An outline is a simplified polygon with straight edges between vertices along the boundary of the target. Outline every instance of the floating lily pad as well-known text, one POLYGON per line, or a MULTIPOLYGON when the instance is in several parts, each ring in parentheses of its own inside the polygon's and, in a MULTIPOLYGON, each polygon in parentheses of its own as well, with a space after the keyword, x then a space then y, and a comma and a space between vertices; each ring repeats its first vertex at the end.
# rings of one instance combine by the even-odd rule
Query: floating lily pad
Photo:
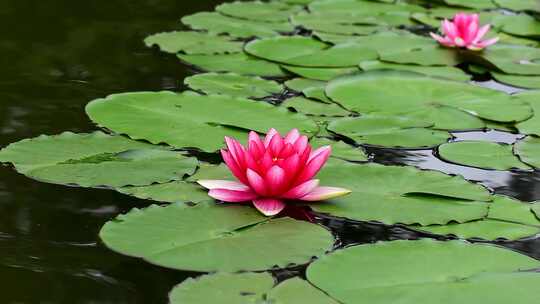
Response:
POLYGON ((183 181, 173 181, 168 183, 148 185, 149 186, 129 187, 116 188, 116 190, 124 194, 131 195, 138 198, 161 202, 176 203, 184 203, 188 202, 197 203, 204 201, 211 200, 206 191, 196 184, 183 181))
POLYGON ((488 48, 479 56, 492 64, 502 71, 508 74, 527 75, 540 75, 540 49, 538 48, 519 45, 501 44, 496 44, 488 48))
POLYGON ((309 6, 309 12, 332 13, 348 13, 368 15, 375 15, 395 12, 399 13, 408 12, 423 12, 426 10, 419 6, 407 4, 402 2, 394 4, 371 1, 351 0, 326 0, 322 1, 314 1, 309 6))
POLYGON ((245 47, 245 51, 250 54, 263 59, 291 65, 309 67, 353 67, 362 61, 374 59, 378 56, 375 51, 360 44, 354 43, 347 43, 334 46, 330 46, 324 43, 309 37, 297 36, 284 36, 251 41, 245 47))
MULTIPOLYGON (((540 38, 540 21, 539 21, 533 17, 526 14, 521 14, 519 15, 501 15, 495 18, 495 25, 500 28, 503 32, 514 35, 521 36, 527 36, 536 37, 540 38)), ((540 7, 540 3, 536 5, 540 7)))
MULTIPOLYGON (((529 134, 540 136, 540 115, 535 115, 525 121, 520 122, 515 126, 519 129, 520 133, 529 134)), ((514 95, 513 97, 522 102, 529 104, 535 113, 540 113, 540 90, 525 92, 514 95)))
POLYGON ((491 72, 491 75, 499 82, 516 87, 526 88, 531 89, 540 89, 540 76, 513 75, 509 75, 501 73, 491 72))
POLYGON ((330 185, 337 185, 353 190, 350 195, 324 202, 308 204, 315 211, 354 220, 367 221, 376 221, 388 224, 402 223, 407 224, 417 223, 422 225, 439 224, 445 224, 451 221, 464 222, 484 218, 488 211, 488 203, 483 202, 491 199, 489 192, 481 186, 470 183, 457 176, 450 176, 436 171, 423 171, 410 167, 404 167, 384 166, 375 164, 361 165, 336 160, 328 164, 319 174, 317 178, 321 180, 321 184, 330 185))
POLYGON ((536 137, 529 136, 524 139, 519 141, 515 145, 515 153, 519 156, 522 161, 536 168, 540 168, 540 139, 536 137))
POLYGON ((186 78, 184 81, 189 87, 195 90, 201 91, 207 94, 227 95, 237 97, 247 97, 260 98, 279 93, 283 90, 283 87, 277 82, 256 77, 245 76, 232 73, 219 74, 217 73, 207 73, 205 74, 199 74, 186 78))
POLYGON ((380 26, 375 17, 340 13, 334 14, 301 12, 301 13, 291 16, 291 22, 295 25, 314 31, 337 34, 348 35, 366 35, 386 28, 380 26))
POLYGON ((233 180, 235 179, 231 173, 229 168, 224 164, 222 163, 218 165, 211 164, 205 163, 201 163, 196 173, 185 180, 195 182, 198 180, 233 180))
POLYGON ((502 7, 516 11, 525 11, 523 10, 531 11, 540 12, 540 5, 539 5, 537 0, 494 0, 495 3, 502 7))
POLYGON ((300 278, 296 277, 287 280, 274 287, 268 294, 269 303, 284 304, 296 304, 300 303, 319 304, 337 304, 339 303, 320 290, 316 288, 308 282, 300 278))
POLYGON ((156 45, 164 52, 173 53, 183 52, 187 54, 208 54, 231 53, 241 52, 243 47, 243 43, 238 41, 232 41, 228 38, 223 36, 218 36, 200 32, 188 31, 174 31, 155 34, 147 37, 143 42, 149 47, 156 45))
POLYGON ((464 0, 445 0, 443 1, 449 5, 467 7, 467 8, 482 9, 496 8, 496 6, 492 0, 476 0, 472 1, 464 0))
POLYGON ((374 304, 391 303, 397 299, 403 304, 424 303, 427 298, 437 303, 453 304, 466 303, 476 303, 485 301, 500 304, 516 301, 522 303, 534 302, 537 296, 529 291, 540 285, 540 273, 519 271, 540 267, 540 262, 532 258, 507 249, 485 244, 472 244, 461 241, 441 242, 429 239, 414 241, 395 241, 349 247, 322 258, 310 265, 307 271, 309 281, 342 303, 370 303, 374 304))
POLYGON ((51 183, 66 184, 74 184, 85 187, 109 186, 118 187, 129 185, 147 185, 157 182, 166 182, 180 179, 186 174, 193 174, 197 165, 197 160, 164 148, 134 141, 120 136, 110 136, 100 132, 88 134, 76 134, 68 132, 53 136, 42 136, 32 139, 27 139, 10 145, 0 152, 0 161, 13 163, 17 171, 35 179, 51 183))
POLYGON ((540 203, 537 203, 533 205, 531 209, 536 216, 539 221, 540 219, 540 203))
POLYGON ((525 203, 506 197, 496 195, 490 206, 488 215, 485 219, 459 224, 454 223, 442 226, 436 225, 432 226, 422 227, 421 230, 442 235, 454 235, 463 239, 478 238, 488 240, 504 239, 509 240, 515 240, 536 235, 540 232, 540 220, 536 219, 531 209, 533 205, 525 203))
POLYGON ((499 170, 508 170, 514 168, 526 170, 530 169, 530 167, 521 162, 513 153, 512 149, 512 145, 503 144, 485 141, 461 141, 443 144, 438 149, 439 155, 445 160, 462 165, 481 168, 499 170))
POLYGON ((171 304, 189 304, 212 303, 219 299, 219 302, 225 304, 237 304, 262 302, 266 293, 271 289, 275 283, 271 275, 267 273, 244 273, 240 274, 219 273, 211 275, 207 275, 194 279, 188 279, 175 287, 170 293, 169 298, 171 304))
POLYGON ((376 14, 369 13, 365 14, 360 13, 340 11, 316 12, 307 12, 303 11, 290 17, 292 23, 298 26, 303 26, 310 29, 325 32, 324 28, 319 28, 320 24, 323 24, 323 27, 328 27, 340 25, 361 25, 382 26, 386 27, 395 26, 404 26, 413 25, 413 22, 410 20, 408 12, 400 11, 395 11, 376 14))
POLYGON ((236 1, 238 2, 224 3, 216 7, 216 11, 226 15, 243 19, 256 20, 254 21, 277 22, 287 22, 290 16, 302 8, 299 6, 293 6, 278 2, 261 2, 259 1, 243 2, 236 1))
POLYGON ((445 48, 434 44, 429 47, 411 49, 399 52, 383 53, 380 58, 383 61, 402 64, 413 64, 425 66, 456 66, 464 60, 455 49, 445 48))
POLYGON ((264 22, 237 18, 226 16, 216 12, 200 12, 192 15, 183 17, 182 22, 187 25, 196 30, 205 30, 212 34, 225 34, 237 38, 262 37, 270 37, 278 35, 282 32, 288 32, 294 29, 292 25, 288 22, 264 22))
POLYGON ((478 117, 501 122, 523 121, 532 115, 529 105, 514 99, 502 92, 458 82, 444 80, 406 71, 371 71, 371 72, 339 78, 330 82, 326 87, 326 95, 348 109, 362 113, 368 113, 377 112, 392 115, 424 110, 426 106, 442 106, 451 107, 469 113, 478 117))
POLYGON ((380 146, 400 148, 423 148, 435 146, 445 142, 452 136, 447 132, 423 128, 431 126, 430 122, 422 121, 396 116, 370 115, 362 115, 364 116, 339 119, 333 120, 327 128, 331 131, 347 137, 359 143, 380 146))
POLYGON ((266 273, 242 273, 238 274, 218 273, 216 274, 206 275, 196 279, 188 279, 174 288, 170 295, 171 304, 188 304, 211 303, 218 299, 220 303, 227 304, 250 304, 267 302, 281 304, 293 304, 305 302, 315 304, 338 304, 336 302, 304 280, 299 278, 293 278, 283 281, 273 288, 274 280, 270 274, 266 273))
POLYGON ((327 81, 331 80, 339 76, 350 74, 358 73, 360 69, 356 68, 313 68, 307 67, 285 66, 281 66, 286 70, 303 78, 314 80, 327 81))
POLYGON ((410 71, 429 76, 439 77, 457 81, 468 81, 471 77, 461 70, 457 68, 451 67, 429 66, 422 66, 401 64, 397 64, 389 63, 378 61, 366 61, 361 63, 360 62, 360 67, 363 71, 380 70, 382 69, 410 71))
POLYGON ((319 100, 323 102, 330 103, 331 101, 326 97, 325 92, 325 88, 328 82, 309 79, 297 78, 285 82, 285 86, 292 90, 299 92, 302 92, 304 96, 310 98, 319 100))
POLYGON ((216 72, 231 72, 240 74, 273 77, 284 77, 285 73, 281 69, 279 65, 274 63, 259 59, 242 53, 236 54, 208 55, 185 55, 179 54, 178 57, 185 62, 195 66, 205 71, 216 72))
POLYGON ((335 141, 325 138, 319 137, 315 137, 310 140, 310 142, 313 146, 318 147, 328 145, 332 146, 332 152, 331 157, 351 161, 359 162, 368 160, 368 157, 365 152, 361 147, 355 147, 345 143, 341 141, 335 141))
POLYGON ((333 245, 333 238, 330 232, 320 226, 287 218, 272 219, 268 220, 251 207, 231 204, 227 205, 217 205, 213 203, 200 203, 193 207, 182 204, 172 204, 165 207, 151 206, 142 210, 135 209, 107 223, 100 232, 100 237, 109 248, 123 254, 143 258, 151 263, 165 267, 177 269, 208 272, 213 271, 235 272, 243 270, 264 270, 276 267, 282 268, 309 262, 312 257, 324 254, 333 245))
POLYGON ((275 128, 285 133, 294 128, 298 128, 304 133, 314 133, 318 130, 316 124, 304 115, 293 113, 284 108, 276 107, 266 103, 231 97, 214 95, 210 96, 200 96, 167 92, 141 92, 110 95, 104 99, 97 99, 87 105, 86 110, 91 119, 100 125, 119 133, 128 134, 131 138, 148 140, 152 143, 160 143, 164 142, 175 147, 192 147, 211 152, 218 150, 223 144, 224 135, 242 139, 246 137, 246 132, 238 129, 253 130, 263 133, 271 128, 275 128))
POLYGON ((321 117, 341 117, 350 115, 351 113, 343 109, 334 103, 328 103, 305 98, 303 97, 294 97, 286 100, 281 105, 307 115, 311 115, 321 117))

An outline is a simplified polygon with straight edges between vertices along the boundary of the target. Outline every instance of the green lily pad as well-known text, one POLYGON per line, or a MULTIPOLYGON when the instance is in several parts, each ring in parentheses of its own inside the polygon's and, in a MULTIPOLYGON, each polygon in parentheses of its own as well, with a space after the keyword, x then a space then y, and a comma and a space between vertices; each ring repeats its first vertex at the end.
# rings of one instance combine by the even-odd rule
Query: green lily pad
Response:
POLYGON ((243 47, 243 43, 238 41, 232 41, 228 38, 223 36, 218 36, 200 32, 188 31, 174 31, 155 34, 145 38, 144 43, 149 47, 156 45, 164 52, 173 53, 183 52, 187 54, 208 54, 231 53, 241 52, 243 47))
POLYGON ((359 36, 351 35, 344 35, 336 34, 321 32, 313 31, 312 36, 326 43, 333 44, 333 45, 342 44, 350 42, 353 42, 359 38, 359 36))
POLYGON ((519 141, 515 144, 514 151, 520 158, 523 162, 532 166, 536 168, 540 168, 540 139, 536 137, 529 136, 524 139, 519 141))
POLYGON ((235 272, 243 270, 264 270, 276 267, 282 268, 307 263, 312 257, 324 254, 333 245, 333 238, 329 231, 320 226, 287 218, 272 219, 268 220, 251 207, 236 204, 220 205, 209 202, 190 207, 184 204, 173 204, 163 207, 154 205, 142 210, 135 209, 105 224, 100 233, 100 237, 107 246, 113 250, 126 255, 140 257, 155 265, 176 269, 207 272, 214 271, 235 272))
POLYGON ((216 274, 206 275, 196 279, 188 279, 174 288, 170 295, 170 304, 211 303, 218 299, 220 303, 229 304, 246 304, 261 303, 292 304, 305 302, 315 304, 338 304, 321 291, 317 289, 304 280, 299 278, 292 278, 280 283, 274 287, 274 280, 270 274, 266 273, 242 273, 238 274, 218 273, 216 274))
POLYGON ((469 80, 471 76, 466 74, 465 72, 457 68, 452 67, 430 66, 421 66, 401 64, 397 64, 389 63, 378 61, 366 61, 360 63, 360 68, 364 71, 379 70, 383 69, 394 70, 399 70, 410 71, 429 76, 444 78, 457 81, 462 81, 464 82, 469 80))
POLYGON ((334 46, 330 46, 312 38, 300 36, 283 36, 251 41, 245 47, 245 51, 250 54, 263 59, 290 65, 309 67, 352 67, 357 66, 359 62, 374 59, 378 56, 375 51, 360 44, 354 43, 347 43, 334 46))
POLYGON ((247 97, 260 98, 279 93, 283 90, 283 87, 275 81, 267 80, 257 77, 245 76, 232 73, 219 74, 217 73, 208 73, 204 74, 199 74, 186 78, 184 81, 186 85, 195 90, 201 91, 207 94, 227 95, 237 97, 247 97))
POLYGON ((0 161, 13 163, 18 172, 35 179, 51 183, 66 184, 74 184, 85 187, 109 186, 118 187, 129 185, 148 185, 155 182, 160 183, 180 179, 186 174, 193 174, 197 165, 197 160, 164 148, 134 141, 120 136, 110 136, 100 132, 88 134, 76 134, 68 132, 53 136, 42 136, 31 139, 26 139, 8 146, 0 152, 0 161))
POLYGON ((421 225, 440 224, 445 224, 451 221, 464 222, 484 218, 488 211, 488 203, 483 202, 490 200, 490 193, 481 186, 470 183, 457 176, 450 176, 436 171, 423 171, 410 167, 403 167, 385 166, 374 164, 360 165, 336 160, 327 164, 317 177, 324 185, 335 185, 353 190, 350 195, 323 202, 309 204, 315 211, 349 219, 363 221, 376 221, 388 224, 402 223, 407 224, 417 223, 421 225))
POLYGON ((458 6, 460 6, 469 8, 480 9, 485 9, 496 8, 496 6, 493 2, 492 0, 477 0, 473 1, 463 0, 445 0, 443 1, 449 5, 458 6))
POLYGON ((494 19, 495 26, 499 27, 503 32, 513 35, 522 36, 527 36, 536 37, 540 38, 540 21, 539 21, 533 17, 526 14, 520 14, 518 15, 501 15, 494 19))
POLYGON ((309 6, 309 11, 316 13, 348 13, 364 15, 374 15, 390 13, 417 12, 423 12, 426 10, 422 7, 401 2, 394 4, 371 1, 351 0, 324 0, 322 1, 314 1, 309 6))
POLYGON ((273 77, 282 77, 286 76, 278 64, 259 59, 242 53, 236 54, 206 55, 185 55, 179 54, 178 57, 183 61, 205 71, 216 72, 231 72, 240 74, 273 77))
POLYGON ((222 163, 218 165, 211 164, 205 163, 201 163, 196 173, 185 180, 195 182, 198 180, 233 180, 235 179, 230 170, 226 165, 222 163))
POLYGON ((461 141, 443 144, 438 148, 438 152, 442 159, 462 165, 480 168, 498 170, 508 170, 514 168, 526 170, 531 169, 531 168, 523 163, 513 154, 512 145, 483 141, 461 141))
POLYGON ((288 108, 307 115, 311 115, 323 118, 324 117, 341 117, 350 115, 351 113, 343 109, 334 103, 327 103, 306 98, 302 97, 294 97, 285 100, 281 105, 288 108))
POLYGON ((316 288, 308 282, 300 278, 296 277, 287 280, 279 284, 268 293, 268 303, 285 304, 296 304, 300 303, 319 304, 339 304, 337 302, 322 291, 316 288))
POLYGON ((424 227, 420 230, 440 235, 453 235, 465 239, 479 238, 486 240, 495 240, 499 239, 512 240, 516 240, 528 237, 540 233, 540 228, 509 222, 489 219, 475 221, 459 224, 452 224, 441 226, 432 226, 424 227))
POLYGON ((431 126, 431 122, 422 121, 396 116, 372 115, 364 115, 360 117, 343 118, 334 120, 329 124, 328 129, 331 131, 347 137, 359 143, 379 146, 401 148, 423 148, 436 146, 447 141, 452 136, 447 132, 423 128, 431 126))
POLYGON ((492 70, 491 74, 497 81, 502 83, 516 87, 526 88, 531 89, 540 89, 540 76, 515 75, 509 75, 501 73, 493 72, 492 70))
POLYGON ((302 12, 298 14, 291 16, 291 21, 294 25, 302 27, 312 31, 346 35, 367 35, 385 29, 383 26, 379 26, 374 17, 346 14, 334 14, 314 13, 302 12), (341 20, 337 20, 337 18, 342 18, 341 20))
POLYGON ((119 133, 126 134, 135 139, 145 139, 152 143, 160 143, 164 142, 175 147, 193 147, 210 152, 215 151, 222 147, 224 135, 244 140, 247 136, 245 130, 253 130, 263 133, 274 127, 284 134, 295 127, 304 133, 315 133, 318 128, 315 123, 301 114, 293 113, 284 108, 276 107, 266 103, 218 95, 202 96, 165 92, 145 92, 118 94, 111 95, 104 99, 97 99, 87 105, 86 110, 90 118, 98 124, 119 133))
POLYGON ((325 88, 328 82, 323 81, 308 79, 298 78, 294 78, 296 79, 289 80, 285 82, 285 86, 290 89, 298 92, 302 92, 304 96, 310 98, 318 100, 327 103, 331 103, 331 101, 326 97, 325 92, 325 88))
POLYGON ((540 12, 540 6, 537 1, 538 0, 494 0, 495 3, 502 7, 516 11, 522 11, 526 10, 529 11, 540 12))
POLYGON ((325 28, 339 27, 341 25, 347 26, 356 25, 362 25, 381 26, 385 27, 396 26, 413 25, 409 17, 409 12, 398 11, 376 14, 360 14, 352 12, 346 12, 342 11, 334 12, 309 12, 303 11, 290 17, 291 21, 294 25, 301 26, 313 30, 332 33, 334 31, 327 31, 325 28))
POLYGON ((540 203, 535 203, 532 207, 531 209, 536 216, 539 221, 540 219, 540 203))
MULTIPOLYGON (((529 104, 535 113, 540 113, 540 90, 535 90, 537 91, 532 91, 524 92, 514 95, 514 98, 522 102, 529 104)), ((527 134, 531 134, 535 135, 540 136, 540 115, 535 115, 525 121, 520 122, 515 126, 519 129, 520 133, 527 134)))
POLYGON ((535 47, 529 47, 520 45, 500 44, 496 44, 484 50, 483 54, 478 54, 478 56, 486 60, 499 69, 507 74, 528 75, 540 75, 540 49, 535 47))
POLYGON ((339 78, 330 82, 326 87, 326 95, 348 109, 362 113, 401 114, 424 110, 426 106, 442 106, 451 107, 485 119, 502 122, 524 121, 532 115, 529 105, 512 98, 505 93, 463 83, 440 79, 406 71, 373 71, 365 73, 339 78))
POLYGON ((243 273, 239 274, 217 273, 218 274, 205 275, 195 279, 188 279, 175 287, 169 295, 170 304, 189 304, 212 303, 219 299, 219 303, 228 304, 258 303, 264 301, 264 295, 275 285, 273 277, 267 273, 243 273))
POLYGON ((423 227, 420 230, 442 235, 454 235, 463 239, 478 238, 488 240, 504 239, 509 240, 515 240, 536 235, 540 232, 540 220, 536 219, 531 209, 531 204, 518 201, 507 197, 496 195, 493 201, 490 205, 488 215, 485 219, 459 224, 452 223, 444 226, 439 225, 423 227))
POLYGON ((302 8, 299 6, 293 6, 279 2, 262 2, 258 1, 244 2, 236 2, 219 4, 216 8, 216 11, 229 16, 257 21, 272 22, 287 22, 290 16, 302 8))
POLYGON ((349 161, 360 162, 368 160, 368 157, 363 149, 359 147, 355 147, 345 143, 341 141, 335 141, 325 138, 319 137, 315 137, 310 140, 310 142, 313 146, 318 147, 328 145, 332 147, 332 152, 331 157, 349 161))
POLYGON ((270 37, 278 35, 282 32, 290 32, 295 28, 288 22, 273 22, 271 23, 237 18, 226 16, 216 12, 200 12, 195 14, 183 17, 182 22, 194 29, 199 30, 205 30, 212 34, 226 34, 232 37, 238 38, 261 37, 270 37))
POLYGON ((306 272, 310 282, 334 298, 344 303, 370 303, 374 304, 391 303, 397 299, 403 304, 424 303, 428 299, 436 303, 454 304, 463 303, 477 303, 485 301, 500 304, 516 301, 520 303, 534 302, 537 296, 530 291, 540 284, 540 274, 532 272, 519 272, 523 270, 539 268, 540 261, 507 249, 485 244, 472 244, 461 241, 441 242, 429 239, 413 241, 395 241, 349 247, 324 257, 311 264, 306 272))
POLYGON ((354 67, 352 68, 313 68, 307 67, 285 66, 281 66, 286 70, 303 78, 314 80, 327 81, 331 80, 339 76, 350 74, 358 73, 359 69, 354 67))
POLYGON ((461 57, 459 52, 453 49, 442 47, 434 44, 429 47, 419 48, 398 52, 394 52, 386 54, 381 54, 380 60, 393 63, 406 64, 414 64, 424 66, 454 66, 464 61, 461 57))
POLYGON ((204 201, 211 200, 206 191, 196 184, 183 181, 172 181, 172 182, 135 187, 127 187, 117 188, 116 190, 124 194, 130 195, 139 198, 161 202, 176 203, 184 203, 188 202, 197 203, 204 201))

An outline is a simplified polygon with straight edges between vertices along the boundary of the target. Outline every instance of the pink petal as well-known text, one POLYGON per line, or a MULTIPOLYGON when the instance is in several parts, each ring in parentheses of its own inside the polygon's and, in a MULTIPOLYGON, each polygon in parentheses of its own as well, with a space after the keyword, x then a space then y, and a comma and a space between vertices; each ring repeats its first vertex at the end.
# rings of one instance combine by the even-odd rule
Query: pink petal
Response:
POLYGON ((249 134, 248 146, 248 150, 251 155, 255 158, 253 159, 259 159, 264 154, 265 148, 265 147, 258 134, 252 131, 249 134))
POLYGON ((269 150, 266 150, 266 151, 261 160, 260 159, 259 167, 262 173, 270 169, 273 164, 274 164, 272 155, 271 155, 269 150))
POLYGON ((307 136, 301 136, 294 144, 294 148, 297 152, 298 154, 302 154, 309 145, 309 140, 307 136))
POLYGON ((266 195, 268 191, 267 190, 264 179, 256 172, 250 169, 247 169, 247 177, 249 184, 254 191, 258 194, 262 196, 266 195))
POLYGON ((314 158, 322 154, 328 153, 328 157, 330 155, 332 150, 331 151, 331 146, 328 146, 328 145, 319 148, 311 153, 310 154, 308 161, 310 161, 314 158))
POLYGON ((302 183, 310 179, 317 174, 322 167, 326 162, 330 156, 331 150, 330 148, 326 148, 321 151, 314 156, 307 164, 298 178, 295 184, 302 183))
POLYGON ((277 130, 273 128, 271 128, 266 135, 264 142, 264 146, 267 147, 270 143, 271 140, 276 134, 281 137, 281 136, 277 130))
POLYGON ((248 182, 245 175, 245 171, 242 170, 231 155, 230 152, 222 149, 221 152, 222 157, 224 161, 235 177, 240 181, 245 184, 249 183, 248 182))
POLYGON ((437 34, 430 32, 431 37, 440 43, 442 43, 446 40, 444 38, 437 34))
POLYGON ((235 181, 221 180, 198 180, 197 183, 207 189, 222 189, 240 191, 249 191, 250 189, 249 187, 241 183, 235 181))
POLYGON ((298 199, 306 195, 311 192, 316 188, 317 188, 319 184, 319 180, 315 179, 311 180, 309 180, 291 189, 281 196, 282 198, 287 199, 298 199))
POLYGON ((293 155, 283 160, 282 164, 280 166, 285 172, 285 176, 287 177, 288 181, 290 181, 296 176, 298 169, 299 161, 299 157, 297 154, 293 154, 293 155))
POLYGON ((285 158, 289 157, 294 153, 295 153, 294 147, 289 143, 285 143, 284 147, 283 148, 280 152, 278 156, 277 157, 282 159, 285 158))
POLYGON ((499 39, 499 37, 497 37, 484 41, 482 41, 476 44, 471 45, 469 48, 469 49, 474 50, 480 50, 485 48, 488 46, 495 44, 499 39))
POLYGON ((268 145, 267 149, 269 149, 272 156, 277 157, 280 153, 281 151, 284 147, 284 142, 282 138, 279 134, 275 134, 270 141, 269 145, 268 145))
POLYGON ((478 24, 473 22, 471 22, 468 26, 463 38, 467 44, 471 43, 475 38, 478 31, 478 24))
POLYGON ((478 43, 483 37, 490 29, 491 26, 488 24, 483 26, 477 31, 475 38, 474 36, 474 38, 472 42, 474 44, 478 43))
POLYGON ((448 37, 453 40, 457 35, 457 32, 455 27, 454 24, 449 21, 445 19, 443 22, 443 31, 447 37, 448 35, 448 37))
POLYGON ((267 172, 265 176, 265 182, 267 193, 267 194, 271 195, 275 195, 281 193, 285 182, 285 171, 277 165, 273 165, 267 172))
POLYGON ((239 191, 224 189, 211 189, 208 194, 211 197, 215 199, 227 202, 244 202, 252 200, 258 197, 256 194, 250 191, 239 191))
POLYGON ((347 189, 334 187, 317 187, 312 191, 308 194, 300 198, 300 200, 307 201, 318 201, 330 199, 349 194, 351 191, 347 189))
POLYGON ((300 135, 298 129, 292 129, 286 136, 284 140, 285 143, 293 144, 299 139, 300 135))
POLYGON ((233 157, 237 164, 239 168, 241 168, 245 167, 245 163, 244 156, 245 152, 242 145, 239 142, 232 138, 226 136, 225 139, 227 147, 231 156, 233 157))
POLYGON ((263 198, 265 199, 254 199, 253 202, 254 206, 263 214, 266 216, 272 216, 277 214, 282 211, 285 207, 285 203, 281 200, 268 198, 263 198))

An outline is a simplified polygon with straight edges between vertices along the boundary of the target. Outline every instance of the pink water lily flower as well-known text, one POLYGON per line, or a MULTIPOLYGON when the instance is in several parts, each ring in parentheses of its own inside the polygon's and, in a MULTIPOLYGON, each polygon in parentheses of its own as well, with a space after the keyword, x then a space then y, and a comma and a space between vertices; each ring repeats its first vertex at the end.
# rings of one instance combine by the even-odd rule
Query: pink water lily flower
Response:
POLYGON ((247 149, 234 139, 225 136, 227 150, 222 149, 221 153, 224 161, 238 181, 218 180, 199 180, 198 183, 209 190, 209 196, 225 202, 250 202, 262 213, 267 216, 276 215, 284 209, 288 200, 315 201, 328 199, 348 194, 350 190, 340 188, 319 186, 319 180, 313 178, 319 171, 328 159, 331 153, 331 146, 324 146, 313 151, 308 141, 308 137, 301 135, 297 129, 291 130, 284 138, 274 129, 270 129, 263 142, 257 133, 250 131, 247 149))
POLYGON ((479 18, 478 14, 457 13, 454 17, 452 22, 446 19, 442 21, 442 30, 445 36, 443 37, 434 33, 430 33, 431 36, 441 44, 448 47, 457 47, 466 48, 472 50, 481 50, 497 42, 499 39, 498 37, 487 40, 481 40, 490 29, 489 23, 481 27, 479 25, 479 18))

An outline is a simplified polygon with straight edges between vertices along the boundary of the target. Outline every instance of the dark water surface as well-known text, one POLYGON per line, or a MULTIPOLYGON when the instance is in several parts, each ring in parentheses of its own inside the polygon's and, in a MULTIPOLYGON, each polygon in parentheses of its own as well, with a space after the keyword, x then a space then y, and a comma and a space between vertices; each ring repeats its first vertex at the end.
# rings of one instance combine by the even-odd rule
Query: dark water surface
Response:
MULTIPOLYGON (((29 0, 2 0, 0 4, 0 25, 3 29, 0 41, 0 146, 42 134, 57 134, 64 131, 87 132, 96 129, 83 112, 87 101, 118 92, 182 88, 182 79, 192 73, 171 56, 146 48, 141 41, 147 34, 180 28, 179 17, 199 11, 210 10, 223 0, 140 0, 136 1, 120 0, 70 1, 65 0, 33 1, 29 0)), ((167 294, 174 285, 195 274, 163 269, 133 258, 124 257, 105 248, 98 240, 98 231, 106 221, 134 207, 145 207, 151 203, 106 190, 75 188, 36 182, 4 167, 0 172, 0 304, 7 303, 167 303, 167 294)), ((443 162, 430 150, 409 151, 385 149, 368 149, 374 161, 385 164, 404 164, 456 174, 481 183, 497 192, 529 201, 540 199, 540 174, 535 172, 506 172, 469 168, 443 162)), ((424 236, 398 226, 390 227, 368 223, 352 223, 323 218, 321 222, 336 232, 341 245, 398 239, 412 239, 424 236)), ((487 132, 454 133, 456 140, 478 139, 512 143, 521 135, 493 131, 487 132)), ((540 259, 540 238, 516 242, 504 242, 500 244, 540 259)), ((300 268, 275 273, 278 279, 302 273, 300 268)))
MULTIPOLYGON (((199 11, 209 10, 222 1, 212 0, 103 0, 81 1, 59 0, 1 0, 0 5, 0 97, 0 146, 42 134, 56 134, 64 131, 85 132, 96 129, 85 115, 84 106, 88 101, 116 92, 145 90, 178 89, 189 72, 172 56, 166 56, 145 47, 142 42, 143 38, 152 33, 180 28, 179 17, 199 11)), ((4 167, 0 172, 0 303, 166 303, 167 292, 189 275, 156 267, 135 259, 123 257, 105 248, 99 243, 97 235, 100 228, 107 220, 134 207, 145 207, 148 203, 106 190, 72 188, 42 183, 27 178, 4 167)))

